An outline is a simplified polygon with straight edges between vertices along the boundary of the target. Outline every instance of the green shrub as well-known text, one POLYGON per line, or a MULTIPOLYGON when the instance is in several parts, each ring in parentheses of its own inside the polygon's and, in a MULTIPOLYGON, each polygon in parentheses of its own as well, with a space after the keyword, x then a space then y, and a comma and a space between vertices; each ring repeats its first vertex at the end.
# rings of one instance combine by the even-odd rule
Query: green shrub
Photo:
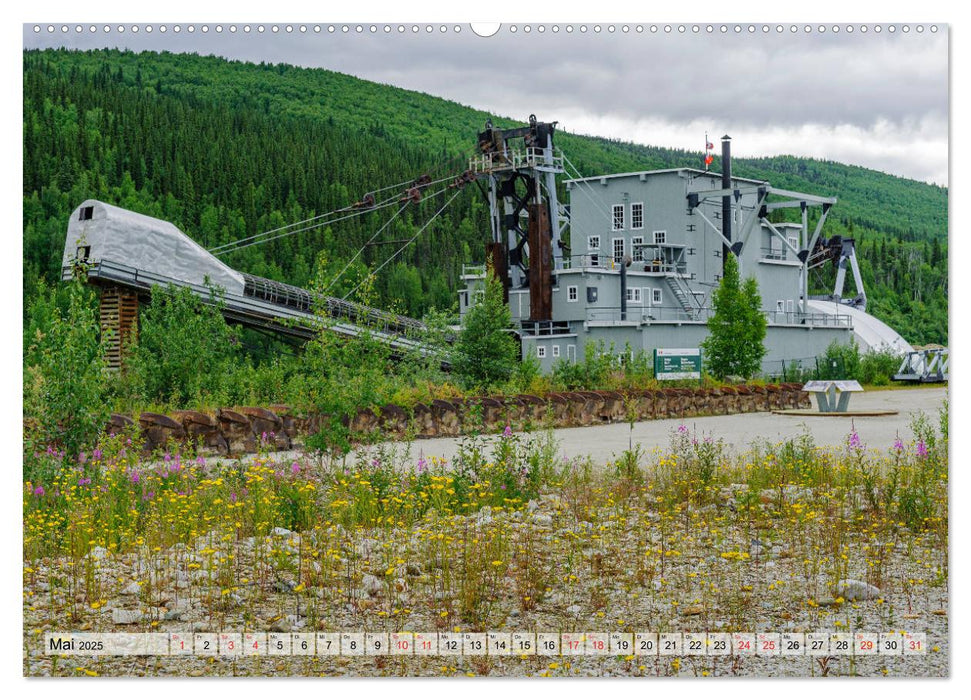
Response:
POLYGON ((889 384, 893 376, 899 368, 901 361, 901 357, 890 350, 868 350, 860 359, 858 379, 861 383, 880 386, 889 384))
POLYGON ((99 336, 95 297, 90 287, 79 280, 70 285, 67 311, 63 312, 55 306, 49 307, 33 329, 25 357, 24 388, 24 415, 33 422, 25 435, 25 473, 29 472, 49 447, 60 450, 69 461, 75 458, 84 448, 92 446, 105 425, 109 414, 107 401, 110 385, 104 362, 104 349, 99 336))
POLYGON ((163 288, 155 286, 152 291, 152 300, 141 314, 137 341, 127 362, 122 384, 123 392, 130 405, 138 406, 156 402, 183 409, 190 405, 233 404, 243 397, 245 382, 238 379, 249 368, 235 334, 225 321, 218 307, 206 304, 188 289, 163 288))

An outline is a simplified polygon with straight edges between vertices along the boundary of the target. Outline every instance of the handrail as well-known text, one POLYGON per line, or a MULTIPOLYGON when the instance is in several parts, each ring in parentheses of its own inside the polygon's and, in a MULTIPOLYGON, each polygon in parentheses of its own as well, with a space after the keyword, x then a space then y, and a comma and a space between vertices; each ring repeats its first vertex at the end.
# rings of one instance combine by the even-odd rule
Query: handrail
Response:
MULTIPOLYGON (((269 313, 278 317, 299 318, 307 320, 315 316, 313 308, 303 308, 303 304, 291 304, 281 303, 270 295, 242 295, 140 270, 124 264, 102 259, 90 265, 85 272, 90 279, 102 279, 129 285, 137 289, 148 290, 154 285, 188 288, 204 300, 209 299, 214 291, 218 291, 220 299, 235 312, 269 313), (291 313, 285 314, 274 313, 272 308, 258 308, 253 305, 261 302, 286 309, 291 313)), ((327 315, 337 319, 343 319, 356 324, 367 325, 396 338, 391 340, 392 344, 420 347, 421 343, 407 337, 407 331, 418 332, 427 331, 427 326, 419 321, 332 297, 320 296, 327 315)), ((308 298, 312 295, 308 290, 244 274, 244 279, 254 285, 266 285, 295 294, 303 292, 308 298)), ((74 273, 74 267, 69 265, 62 268, 62 279, 70 279, 74 273)))

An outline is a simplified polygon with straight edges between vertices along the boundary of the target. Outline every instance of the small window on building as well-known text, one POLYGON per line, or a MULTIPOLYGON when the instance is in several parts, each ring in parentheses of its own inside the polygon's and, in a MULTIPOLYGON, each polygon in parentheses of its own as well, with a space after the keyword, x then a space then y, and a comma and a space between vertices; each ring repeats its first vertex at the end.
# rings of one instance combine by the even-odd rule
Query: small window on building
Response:
POLYGON ((641 288, 636 288, 628 287, 626 291, 627 299, 628 303, 641 304, 642 300, 641 288))
POLYGON ((612 230, 624 230, 624 207, 623 203, 618 205, 613 205, 612 210, 612 230))
POLYGON ((784 312, 785 310, 785 304, 784 300, 777 300, 777 306, 776 308, 777 312, 784 312))
POLYGON ((588 250, 591 251, 600 250, 600 236, 588 236, 588 250))
POLYGON ((600 236, 588 236, 588 251, 589 265, 595 267, 599 266, 600 236))
POLYGON ((567 302, 574 302, 578 301, 578 286, 568 286, 567 291, 567 302))
POLYGON ((643 228, 643 203, 633 203, 631 206, 631 228, 636 230, 643 228))
POLYGON ((90 256, 91 246, 78 246, 76 253, 76 259, 80 262, 86 262, 90 256))
POLYGON ((789 236, 788 239, 789 244, 794 250, 799 250, 799 240, 797 236, 789 236))
POLYGON ((80 208, 79 219, 81 221, 91 220, 93 217, 93 206, 89 206, 80 208))
POLYGON ((484 299, 485 294, 484 290, 475 290, 473 293, 473 304, 477 304, 484 299))
POLYGON ((576 345, 567 345, 567 360, 575 362, 576 360, 576 345))
POLYGON ((560 346, 558 345, 553 345, 552 348, 552 357, 560 357, 560 346))
POLYGON ((786 305, 788 313, 789 312, 793 312, 794 310, 794 301, 790 299, 791 300, 787 300, 786 305))
POLYGON ((625 240, 622 238, 614 238, 612 241, 612 245, 613 261, 618 264, 622 264, 624 259, 625 247, 625 240))
POLYGON ((656 289, 652 289, 652 304, 656 306, 660 305, 662 302, 662 293, 661 289, 656 289))
POLYGON ((544 346, 537 346, 537 357, 540 358, 545 358, 546 356, 546 347, 544 346))
POLYGON ((587 287, 587 303, 593 304, 598 301, 598 287, 587 287))
POLYGON ((644 240, 642 236, 636 236, 631 239, 632 255, 632 260, 635 262, 643 262, 644 258, 643 245, 644 240))
POLYGON ((654 231, 653 234, 655 244, 666 244, 666 231, 654 231))

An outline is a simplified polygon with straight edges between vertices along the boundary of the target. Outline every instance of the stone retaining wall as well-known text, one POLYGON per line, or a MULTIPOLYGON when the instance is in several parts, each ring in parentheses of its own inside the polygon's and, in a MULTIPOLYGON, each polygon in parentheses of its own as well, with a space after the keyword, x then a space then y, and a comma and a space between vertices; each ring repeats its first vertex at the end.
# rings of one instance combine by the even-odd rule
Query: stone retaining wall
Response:
MULTIPOLYGON (((475 397, 453 400, 436 399, 429 404, 417 404, 410 409, 391 404, 376 410, 365 409, 343 420, 354 434, 379 433, 386 439, 411 437, 424 438, 457 436, 477 429, 486 432, 499 432, 508 424, 515 430, 535 428, 549 424, 556 428, 585 426, 628 421, 628 409, 635 412, 638 420, 720 415, 810 407, 810 397, 797 383, 761 386, 737 386, 714 389, 671 388, 654 390, 557 392, 541 397, 527 394, 505 397, 475 397)), ((261 441, 281 450, 300 446, 306 436, 318 433, 327 416, 298 414, 285 404, 266 407, 240 407, 219 409, 212 415, 195 411, 176 411, 170 415, 143 413, 138 416, 139 427, 148 451, 167 445, 171 441, 196 443, 204 454, 235 455, 256 451, 261 441)), ((134 424, 131 417, 113 413, 108 426, 109 433, 115 434, 134 424)))

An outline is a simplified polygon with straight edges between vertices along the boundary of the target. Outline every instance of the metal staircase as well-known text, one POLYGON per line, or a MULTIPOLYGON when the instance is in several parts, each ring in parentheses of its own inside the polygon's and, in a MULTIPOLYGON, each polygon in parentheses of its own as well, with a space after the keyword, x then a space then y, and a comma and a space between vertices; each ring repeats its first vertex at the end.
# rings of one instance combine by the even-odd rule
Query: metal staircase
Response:
POLYGON ((696 316, 698 309, 696 309, 693 302, 694 298, 693 294, 690 289, 685 283, 679 274, 675 273, 667 273, 666 278, 669 286, 683 311, 692 319, 696 316))

